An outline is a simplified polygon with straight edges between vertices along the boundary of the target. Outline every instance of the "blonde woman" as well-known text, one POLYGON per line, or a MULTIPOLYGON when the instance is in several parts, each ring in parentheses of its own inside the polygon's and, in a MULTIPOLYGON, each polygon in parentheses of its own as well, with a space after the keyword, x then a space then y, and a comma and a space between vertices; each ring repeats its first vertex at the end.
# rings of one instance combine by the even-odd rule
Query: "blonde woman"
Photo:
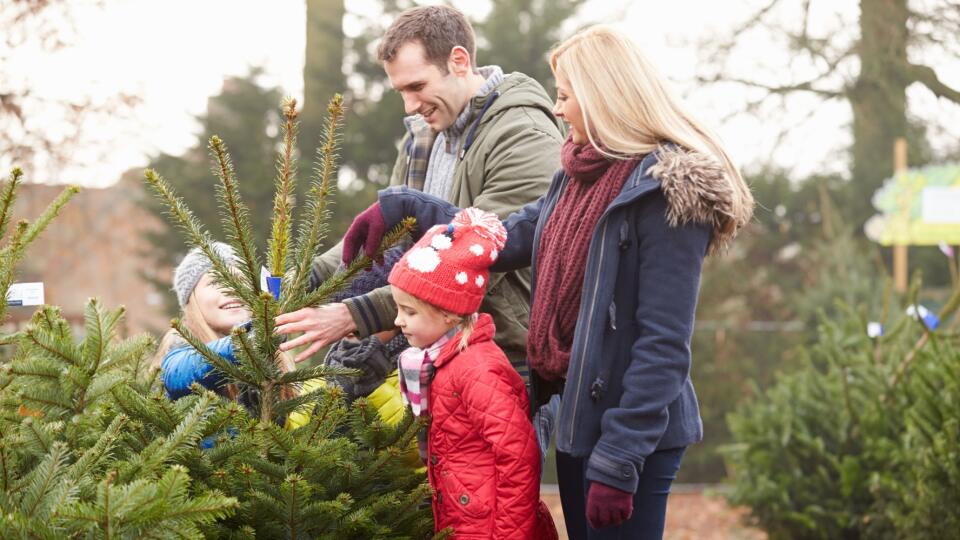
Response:
MULTIPOLYGON (((569 135, 560 155, 562 164, 545 196, 504 220, 509 240, 491 271, 507 271, 531 265, 534 277, 528 348, 536 404, 547 403, 552 389, 562 395, 556 420, 558 478, 567 531, 572 539, 661 539, 668 494, 686 447, 702 439, 702 423, 692 381, 690 343, 704 256, 724 250, 752 215, 753 197, 718 139, 684 109, 655 68, 626 36, 608 27, 594 26, 575 35, 553 50, 550 61, 559 90, 553 112, 569 125, 569 135)), ((449 221, 457 209, 440 200, 412 190, 393 188, 380 192, 379 202, 356 218, 343 245, 357 245, 372 254, 380 227, 388 229, 406 216, 415 216, 420 230, 449 221)))

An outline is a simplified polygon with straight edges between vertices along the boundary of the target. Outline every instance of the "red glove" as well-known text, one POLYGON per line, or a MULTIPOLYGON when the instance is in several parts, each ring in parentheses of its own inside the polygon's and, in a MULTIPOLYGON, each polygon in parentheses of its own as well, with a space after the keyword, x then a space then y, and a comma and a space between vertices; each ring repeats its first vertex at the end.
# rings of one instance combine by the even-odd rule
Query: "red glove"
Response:
POLYGON ((634 495, 606 485, 602 483, 593 481, 590 486, 587 497, 586 514, 588 521, 594 529, 617 525, 630 518, 633 511, 633 501, 634 495))
POLYGON ((345 265, 349 265, 357 255, 362 245, 364 254, 369 258, 373 259, 386 232, 386 227, 379 203, 375 202, 355 218, 351 224, 343 239, 342 260, 345 265))

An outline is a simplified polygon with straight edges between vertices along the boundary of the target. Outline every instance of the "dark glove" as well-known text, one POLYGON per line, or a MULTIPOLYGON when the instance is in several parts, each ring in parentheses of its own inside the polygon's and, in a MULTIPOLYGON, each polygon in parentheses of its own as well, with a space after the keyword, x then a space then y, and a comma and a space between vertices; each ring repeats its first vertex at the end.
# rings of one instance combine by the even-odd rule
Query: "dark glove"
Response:
POLYGON ((373 259, 386 232, 386 227, 379 203, 376 202, 357 216, 353 221, 343 239, 342 259, 345 265, 349 265, 357 255, 361 246, 366 256, 373 259))
POLYGON ((633 501, 634 495, 606 485, 602 483, 593 481, 590 486, 587 498, 587 509, 586 513, 588 521, 593 528, 598 529, 605 527, 617 525, 630 518, 633 511, 633 501))
POLYGON ((360 374, 354 381, 354 387, 357 397, 366 397, 385 382, 387 376, 397 365, 396 361, 389 357, 383 345, 376 338, 371 336, 354 345, 343 340, 339 343, 343 354, 342 367, 360 370, 360 374))
POLYGON ((401 334, 386 343, 381 343, 374 335, 359 341, 345 339, 338 341, 328 352, 323 364, 330 366, 356 369, 361 372, 356 376, 334 376, 333 381, 345 391, 348 401, 367 396, 383 383, 388 375, 397 367, 396 354, 409 345, 401 334))

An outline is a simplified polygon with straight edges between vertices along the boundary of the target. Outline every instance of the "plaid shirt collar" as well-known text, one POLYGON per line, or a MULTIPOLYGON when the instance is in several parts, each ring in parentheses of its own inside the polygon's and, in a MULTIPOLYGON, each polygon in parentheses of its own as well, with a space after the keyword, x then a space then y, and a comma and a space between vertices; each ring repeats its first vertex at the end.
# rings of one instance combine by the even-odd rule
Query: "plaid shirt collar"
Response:
POLYGON ((407 164, 406 185, 422 192, 432 149, 437 133, 433 131, 422 117, 416 115, 404 118, 405 125, 409 134, 404 150, 407 157, 407 164))

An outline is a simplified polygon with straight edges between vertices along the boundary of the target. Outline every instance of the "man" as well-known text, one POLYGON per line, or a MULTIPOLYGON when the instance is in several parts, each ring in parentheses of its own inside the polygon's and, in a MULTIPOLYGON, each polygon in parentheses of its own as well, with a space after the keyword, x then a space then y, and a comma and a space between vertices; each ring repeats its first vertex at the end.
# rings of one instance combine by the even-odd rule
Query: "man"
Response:
MULTIPOLYGON (((394 90, 400 93, 404 101, 406 133, 392 174, 391 185, 405 185, 441 197, 460 207, 474 206, 497 214, 503 218, 544 194, 558 165, 562 135, 552 112, 552 103, 541 85, 521 72, 505 75, 499 65, 477 68, 474 32, 462 13, 448 6, 423 6, 404 11, 385 33, 377 52, 394 90)), ((392 326, 397 312, 388 286, 358 297, 278 316, 277 333, 305 332, 302 336, 284 343, 281 350, 312 344, 296 357, 297 362, 352 332, 361 338, 392 326)), ((492 274, 481 311, 492 314, 497 328, 496 342, 526 380, 526 331, 530 300, 530 271, 492 274)), ((332 274, 341 262, 341 244, 315 259, 311 278, 314 287, 332 274)))

